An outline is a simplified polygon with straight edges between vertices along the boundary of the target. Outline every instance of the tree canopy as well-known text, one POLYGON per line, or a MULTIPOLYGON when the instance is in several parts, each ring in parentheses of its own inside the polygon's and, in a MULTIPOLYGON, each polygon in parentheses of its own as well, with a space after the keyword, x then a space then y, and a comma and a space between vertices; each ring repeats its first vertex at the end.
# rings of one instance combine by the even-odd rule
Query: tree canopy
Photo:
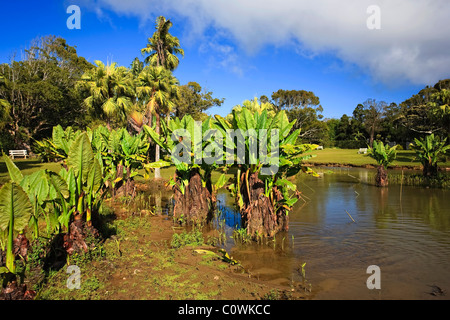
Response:
POLYGON ((90 70, 93 66, 85 59, 77 54, 75 47, 69 46, 64 39, 52 35, 34 40, 29 48, 22 51, 23 61, 17 61, 13 58, 10 62, 0 65, 0 103, 2 107, 1 119, 8 138, 2 135, 2 144, 30 149, 31 139, 38 139, 50 135, 53 127, 58 124, 65 126, 70 125, 81 126, 85 124, 84 110, 80 107, 82 98, 75 88, 76 83, 84 72, 90 70))

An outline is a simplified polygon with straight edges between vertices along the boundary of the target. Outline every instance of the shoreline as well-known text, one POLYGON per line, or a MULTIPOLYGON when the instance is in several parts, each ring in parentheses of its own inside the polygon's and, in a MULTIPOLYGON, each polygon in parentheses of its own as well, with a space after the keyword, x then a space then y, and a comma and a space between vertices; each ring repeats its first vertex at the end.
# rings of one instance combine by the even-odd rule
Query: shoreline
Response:
MULTIPOLYGON (((310 167, 332 167, 353 168, 376 169, 378 165, 368 164, 361 164, 341 163, 319 162, 305 162, 304 165, 310 167)), ((424 167, 420 166, 414 165, 409 166, 399 165, 391 165, 386 169, 403 170, 407 170, 422 171, 424 167)), ((450 172, 450 167, 439 167, 439 171, 444 172, 450 172)))

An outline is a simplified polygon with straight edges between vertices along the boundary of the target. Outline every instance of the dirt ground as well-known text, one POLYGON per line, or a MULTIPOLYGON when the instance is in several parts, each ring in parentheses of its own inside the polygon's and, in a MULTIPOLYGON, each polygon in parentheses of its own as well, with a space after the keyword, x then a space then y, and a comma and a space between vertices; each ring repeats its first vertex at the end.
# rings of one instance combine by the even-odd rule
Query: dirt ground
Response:
POLYGON ((71 258, 68 264, 74 264, 80 267, 81 274, 80 289, 67 289, 67 280, 70 275, 66 273, 67 266, 49 276, 47 282, 38 292, 38 299, 59 299, 144 300, 181 300, 190 299, 199 300, 203 299, 214 300, 245 300, 272 299, 276 300, 291 299, 308 299, 308 294, 299 282, 280 285, 259 280, 248 272, 245 265, 233 264, 224 260, 219 246, 211 244, 217 235, 213 232, 204 235, 203 242, 173 247, 172 243, 175 232, 187 237, 185 229, 175 226, 167 215, 155 214, 148 210, 130 213, 129 207, 118 204, 113 206, 114 214, 109 226, 114 233, 101 244, 101 257, 85 263, 82 259, 71 258))

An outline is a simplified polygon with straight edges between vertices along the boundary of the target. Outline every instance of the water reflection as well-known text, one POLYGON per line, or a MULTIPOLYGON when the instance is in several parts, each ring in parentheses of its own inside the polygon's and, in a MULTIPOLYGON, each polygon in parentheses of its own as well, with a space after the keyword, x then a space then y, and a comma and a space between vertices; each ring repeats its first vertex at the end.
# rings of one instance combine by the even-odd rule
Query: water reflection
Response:
MULTIPOLYGON (((279 284, 289 285, 292 281, 303 281, 298 268, 306 261, 306 278, 312 286, 311 296, 317 299, 448 299, 450 296, 434 296, 430 294, 432 285, 436 285, 450 293, 450 191, 403 186, 393 183, 386 188, 377 188, 372 183, 375 170, 355 169, 327 168, 322 170, 319 179, 301 174, 296 182, 302 193, 302 198, 290 213, 290 232, 282 233, 274 240, 261 244, 236 244, 231 237, 234 230, 240 226, 240 215, 236 212, 233 199, 225 189, 217 195, 219 214, 218 219, 222 220, 227 237, 226 248, 256 277, 279 284), (370 290, 366 287, 367 269, 371 265, 378 265, 381 270, 381 290, 370 290)), ((162 208, 163 212, 170 214, 170 208, 165 203, 171 204, 170 194, 160 193, 143 196, 141 206, 148 205, 162 208)))
MULTIPOLYGON (((283 273, 275 276, 299 281, 298 266, 303 262, 307 262, 307 273, 316 298, 335 299, 434 299, 447 297, 436 297, 429 294, 431 284, 450 290, 450 215, 448 209, 450 205, 450 194, 449 190, 430 189, 402 186, 392 183, 386 188, 377 188, 370 182, 375 170, 361 169, 325 169, 320 178, 301 175, 296 183, 302 192, 304 201, 299 201, 290 214, 290 231, 281 237, 289 240, 283 250, 278 247, 270 252, 250 246, 236 246, 234 255, 247 264, 261 268, 270 261, 270 267, 283 273), (381 290, 368 290, 365 284, 368 276, 366 270, 372 263, 381 267, 383 281, 381 290), (352 216, 355 222, 351 220, 347 212, 352 216)), ((232 200, 223 195, 226 207, 233 208, 232 200)), ((227 225, 232 226, 236 221, 230 221, 227 225)), ((234 214, 231 208, 227 214, 234 214)))

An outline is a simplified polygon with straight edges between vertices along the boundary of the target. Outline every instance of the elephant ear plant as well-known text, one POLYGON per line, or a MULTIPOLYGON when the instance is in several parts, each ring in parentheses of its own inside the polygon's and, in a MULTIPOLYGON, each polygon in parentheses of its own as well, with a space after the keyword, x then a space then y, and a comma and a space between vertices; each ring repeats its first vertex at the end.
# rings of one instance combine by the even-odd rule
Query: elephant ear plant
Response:
POLYGON ((109 131, 103 127, 99 127, 93 133, 92 144, 97 153, 98 157, 101 161, 107 177, 107 183, 110 188, 112 196, 121 195, 128 195, 134 192, 134 177, 137 176, 139 169, 144 168, 144 165, 147 161, 147 153, 150 145, 143 133, 136 135, 130 135, 126 129, 121 129, 109 131))
POLYGON ((388 180, 387 167, 395 160, 396 156, 396 146, 390 147, 386 144, 386 146, 381 142, 373 141, 373 148, 368 147, 368 156, 372 157, 378 163, 378 167, 376 176, 375 180, 378 187, 384 187, 388 185, 388 180))
POLYGON ((221 147, 215 140, 215 134, 219 132, 210 117, 201 123, 195 121, 189 114, 180 119, 176 118, 170 120, 168 125, 162 124, 162 133, 158 134, 151 128, 144 124, 144 130, 169 156, 176 169, 175 175, 170 181, 174 194, 174 218, 178 223, 195 224, 203 224, 208 222, 212 219, 215 207, 215 195, 218 189, 224 186, 228 182, 224 173, 216 183, 212 184, 211 176, 213 171, 225 165, 223 153, 213 151, 221 147))
POLYGON ((438 163, 439 157, 444 156, 449 149, 450 151, 450 145, 446 144, 447 138, 441 140, 439 136, 431 134, 423 138, 419 139, 416 138, 413 145, 411 145, 412 149, 416 152, 418 158, 423 166, 423 177, 430 177, 438 175, 438 163))
POLYGON ((273 117, 269 117, 267 111, 251 113, 246 107, 238 112, 234 111, 231 123, 216 115, 216 120, 222 131, 233 131, 237 139, 237 144, 232 143, 229 147, 237 149, 236 158, 237 168, 234 183, 230 185, 229 189, 236 199, 237 206, 241 214, 242 227, 246 228, 248 235, 254 239, 261 237, 273 237, 277 232, 288 230, 288 213, 301 196, 298 187, 287 179, 301 171, 314 174, 311 169, 302 165, 303 161, 313 156, 303 154, 318 147, 312 144, 298 144, 297 140, 300 133, 300 129, 291 132, 295 120, 290 123, 284 111, 280 111, 273 117), (256 154, 257 145, 259 147, 258 156, 256 154), (239 155, 240 150, 244 152, 239 155))
POLYGON ((87 245, 83 239, 90 234, 97 235, 97 231, 92 225, 92 218, 93 214, 98 212, 105 193, 101 192, 104 183, 101 166, 92 149, 90 141, 86 132, 84 132, 71 144, 66 162, 67 170, 61 170, 60 175, 66 179, 66 183, 55 177, 51 180, 53 186, 59 195, 63 209, 63 213, 59 219, 69 231, 64 238, 64 245, 68 253, 81 250, 87 251, 87 245), (69 195, 67 199, 63 196, 66 190, 66 184, 69 195))
POLYGON ((71 144, 82 132, 79 130, 75 131, 72 127, 68 126, 65 130, 60 126, 62 125, 58 125, 53 128, 52 133, 52 137, 44 139, 40 141, 35 141, 35 145, 36 153, 45 161, 66 159, 71 144))
MULTIPOLYGON (((0 232, 2 251, 5 251, 5 239, 6 241, 6 268, 9 273, 16 274, 16 267, 14 249, 14 233, 19 233, 18 241, 19 245, 23 240, 27 241, 24 238, 23 232, 29 221, 32 211, 32 206, 26 193, 16 182, 7 182, 0 190, 0 232)), ((19 253, 24 254, 19 246, 19 253)), ((27 251, 27 247, 23 249, 27 251)))

